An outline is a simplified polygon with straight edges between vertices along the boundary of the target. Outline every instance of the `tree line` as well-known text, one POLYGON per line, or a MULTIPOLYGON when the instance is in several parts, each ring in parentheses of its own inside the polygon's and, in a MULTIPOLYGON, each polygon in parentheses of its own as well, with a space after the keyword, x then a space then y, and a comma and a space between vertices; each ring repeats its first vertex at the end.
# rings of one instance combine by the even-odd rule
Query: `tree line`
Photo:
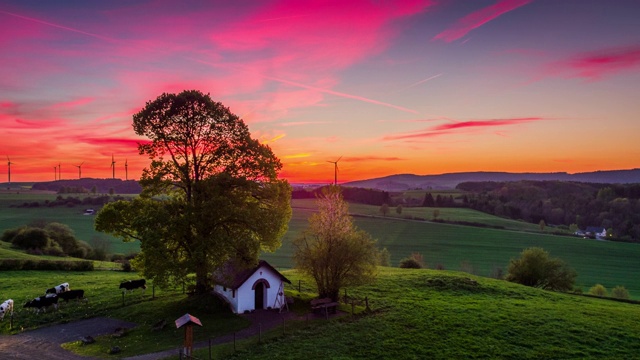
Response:
POLYGON ((574 229, 584 229, 590 226, 601 227, 609 230, 614 240, 629 241, 640 241, 640 184, 600 184, 552 181, 518 181, 516 182, 470 182, 458 184, 457 189, 466 191, 468 199, 464 206, 495 215, 535 223, 543 221, 547 224, 564 226, 574 229))

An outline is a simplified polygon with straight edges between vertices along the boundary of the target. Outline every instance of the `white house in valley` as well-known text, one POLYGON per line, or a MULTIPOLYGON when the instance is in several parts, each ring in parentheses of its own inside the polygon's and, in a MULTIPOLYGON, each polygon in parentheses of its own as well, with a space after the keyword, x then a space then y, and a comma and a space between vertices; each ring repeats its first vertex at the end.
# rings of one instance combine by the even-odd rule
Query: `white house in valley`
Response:
POLYGON ((238 313, 263 309, 281 309, 285 306, 284 285, 285 282, 291 284, 289 280, 264 260, 260 260, 257 266, 238 270, 230 263, 226 265, 220 270, 213 275, 214 287, 214 292, 228 302, 233 312, 238 313))

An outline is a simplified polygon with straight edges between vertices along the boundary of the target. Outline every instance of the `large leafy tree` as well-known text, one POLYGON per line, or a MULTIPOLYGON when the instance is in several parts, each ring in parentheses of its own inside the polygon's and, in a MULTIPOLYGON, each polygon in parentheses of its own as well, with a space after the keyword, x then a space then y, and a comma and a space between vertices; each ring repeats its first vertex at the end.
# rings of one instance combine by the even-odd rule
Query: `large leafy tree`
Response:
POLYGON ((150 141, 139 145, 140 154, 148 155, 151 160, 150 166, 144 170, 140 182, 143 187, 141 196, 130 201, 120 201, 108 204, 101 210, 96 219, 96 229, 119 237, 126 241, 140 240, 142 253, 133 262, 146 277, 153 278, 160 286, 183 280, 189 273, 195 273, 197 293, 207 292, 211 286, 209 274, 229 259, 248 265, 255 263, 261 250, 273 251, 279 247, 291 215, 290 201, 291 189, 287 182, 277 178, 281 163, 268 146, 252 139, 245 123, 220 103, 198 91, 192 90, 176 94, 162 94, 133 117, 133 127, 137 135, 146 136, 150 141))
POLYGON ((297 268, 314 278, 320 298, 328 297, 337 300, 341 288, 366 283, 374 279, 378 260, 378 252, 376 248, 376 242, 364 231, 357 229, 348 213, 348 205, 343 199, 339 187, 331 186, 324 189, 317 201, 318 211, 309 217, 309 227, 302 235, 294 240, 294 260, 297 268))

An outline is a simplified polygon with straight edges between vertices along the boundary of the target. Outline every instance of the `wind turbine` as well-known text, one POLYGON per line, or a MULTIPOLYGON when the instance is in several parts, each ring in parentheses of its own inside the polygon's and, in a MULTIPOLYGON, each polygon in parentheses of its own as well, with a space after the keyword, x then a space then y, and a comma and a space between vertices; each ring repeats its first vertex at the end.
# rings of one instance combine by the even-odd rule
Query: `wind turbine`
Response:
POLYGON ((59 163, 58 166, 58 180, 61 180, 61 163, 59 163))
POLYGON ((113 179, 115 179, 115 165, 116 163, 114 159, 113 154, 112 155, 112 163, 111 161, 112 175, 113 179))
POLYGON ((79 169, 79 179, 81 179, 81 167, 84 163, 83 161, 82 163, 78 165, 73 165, 79 169))
POLYGON ((341 155, 336 161, 326 161, 334 164, 334 185, 337 185, 337 179, 338 167, 338 163, 342 157, 341 155))
POLYGON ((54 168, 54 181, 57 181, 58 180, 57 171, 57 166, 52 167, 54 168))
POLYGON ((125 159, 125 180, 128 180, 128 161, 129 160, 125 159))
POLYGON ((10 186, 11 180, 11 165, 13 164, 10 160, 10 159, 7 154, 8 166, 8 182, 10 186))

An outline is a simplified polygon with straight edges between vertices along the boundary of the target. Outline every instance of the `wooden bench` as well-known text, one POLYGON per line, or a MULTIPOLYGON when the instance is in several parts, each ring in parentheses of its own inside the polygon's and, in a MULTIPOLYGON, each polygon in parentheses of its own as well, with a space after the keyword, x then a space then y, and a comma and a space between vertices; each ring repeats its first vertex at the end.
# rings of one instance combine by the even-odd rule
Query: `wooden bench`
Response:
POLYGON ((320 298, 318 299, 312 299, 310 302, 311 307, 314 312, 324 310, 325 317, 328 318, 329 310, 331 310, 331 313, 335 313, 337 308, 339 304, 338 302, 334 302, 329 298, 320 298))

